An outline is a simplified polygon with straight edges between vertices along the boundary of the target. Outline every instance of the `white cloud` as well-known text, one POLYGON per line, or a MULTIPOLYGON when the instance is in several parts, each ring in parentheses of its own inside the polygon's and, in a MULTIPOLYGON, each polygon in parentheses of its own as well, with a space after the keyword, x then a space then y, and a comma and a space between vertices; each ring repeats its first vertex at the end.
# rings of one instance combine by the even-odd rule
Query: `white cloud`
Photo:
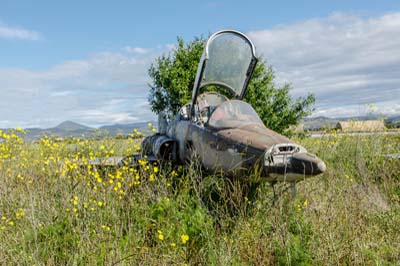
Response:
POLYGON ((173 51, 177 49, 177 45, 175 44, 166 44, 166 47, 168 51, 173 51))
POLYGON ((43 71, 34 71, 19 69, 0 69, 0 83, 2 95, 0 102, 0 113, 9 121, 0 121, 0 128, 13 126, 32 127, 32 126, 49 127, 54 126, 64 120, 71 120, 93 126, 116 123, 130 123, 136 121, 144 121, 155 118, 147 106, 148 82, 147 69, 157 53, 142 55, 135 55, 128 53, 118 53, 107 52, 95 54, 85 60, 78 60, 68 61, 43 71))
POLYGON ((96 121, 98 125, 103 125, 111 122, 112 123, 130 123, 134 122, 139 121, 140 118, 132 116, 131 116, 130 112, 109 112, 95 109, 93 110, 85 110, 81 111, 76 115, 83 117, 82 121, 86 122, 85 121, 89 122, 93 124, 93 121, 96 121))
POLYGON ((71 91, 57 91, 55 92, 51 92, 50 95, 52 97, 62 97, 67 96, 73 94, 73 92, 71 91))
POLYGON ((336 13, 324 19, 313 19, 289 25, 284 25, 267 30, 250 32, 249 35, 258 49, 258 54, 262 54, 275 69, 278 83, 291 82, 294 88, 293 96, 304 96, 309 92, 315 93, 317 97, 317 113, 329 115, 346 115, 350 113, 357 114, 359 108, 365 104, 372 103, 382 107, 389 112, 392 109, 385 104, 393 104, 392 99, 400 99, 400 13, 391 13, 375 17, 366 17, 340 13, 336 13))
POLYGON ((150 53, 153 50, 149 48, 135 47, 126 46, 123 50, 129 53, 144 54, 150 53))
POLYGON ((23 28, 17 27, 13 27, 5 25, 1 23, 0 24, 0 38, 7 39, 20 39, 31 40, 35 41, 40 39, 41 37, 40 33, 39 33, 35 31, 29 30, 23 28))

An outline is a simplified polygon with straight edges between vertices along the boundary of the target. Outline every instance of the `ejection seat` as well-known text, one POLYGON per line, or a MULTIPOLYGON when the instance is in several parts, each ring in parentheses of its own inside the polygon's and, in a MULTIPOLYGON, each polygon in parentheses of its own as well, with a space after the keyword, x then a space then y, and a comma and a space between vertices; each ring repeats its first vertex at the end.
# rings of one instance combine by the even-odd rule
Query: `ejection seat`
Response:
POLYGON ((216 92, 205 92, 197 97, 196 103, 199 111, 199 119, 201 123, 206 124, 208 121, 212 113, 218 105, 230 99, 223 95, 216 92))

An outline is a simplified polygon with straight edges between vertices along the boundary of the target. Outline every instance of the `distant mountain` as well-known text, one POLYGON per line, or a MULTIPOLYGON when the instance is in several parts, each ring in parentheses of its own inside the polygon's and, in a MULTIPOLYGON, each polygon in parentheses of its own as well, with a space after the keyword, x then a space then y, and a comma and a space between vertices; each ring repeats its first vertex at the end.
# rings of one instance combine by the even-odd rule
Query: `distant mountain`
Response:
POLYGON ((93 128, 76 123, 72 121, 65 121, 60 124, 53 128, 52 128, 53 130, 68 131, 82 131, 89 130, 89 131, 93 130, 93 128))
MULTIPOLYGON (((347 121, 351 120, 355 121, 378 120, 384 119, 387 116, 379 114, 374 114, 372 115, 361 116, 349 117, 344 117, 332 118, 320 116, 318 117, 310 117, 303 119, 304 130, 312 130, 310 131, 316 130, 320 130, 324 128, 331 129, 329 128, 334 128, 338 122, 343 121, 347 121)), ((385 119, 385 124, 389 123, 387 122, 396 123, 400 120, 400 116, 395 116, 385 119)))
POLYGON ((400 123, 400 115, 396 116, 392 116, 386 119, 385 121, 387 121, 389 123, 400 123))
POLYGON ((136 122, 138 123, 122 124, 117 124, 101 126, 99 129, 110 129, 121 128, 126 129, 143 128, 148 127, 148 123, 150 122, 136 122))
POLYGON ((400 115, 396 115, 398 116, 392 116, 386 119, 385 120, 385 125, 389 128, 400 128, 400 115))
POLYGON ((330 118, 321 116, 321 117, 306 118, 303 120, 304 130, 307 131, 319 130, 323 128, 334 128, 336 125, 340 120, 338 119, 330 118))
POLYGON ((376 120, 386 119, 387 115, 381 114, 368 114, 370 115, 361 116, 347 117, 339 118, 340 121, 354 120, 357 121, 376 120))
MULTIPOLYGON (((97 129, 90 127, 71 121, 65 121, 55 127, 43 129, 39 128, 27 128, 25 138, 27 141, 31 141, 36 140, 44 136, 44 135, 60 137, 64 138, 69 137, 96 137, 104 135, 105 136, 110 136, 112 137, 120 135, 127 135, 131 134, 134 129, 136 129, 145 135, 151 134, 151 132, 148 126, 148 122, 140 122, 128 124, 116 124, 103 126, 97 129)), ((156 126, 156 123, 152 122, 151 123, 156 126)))
POLYGON ((25 137, 28 141, 36 140, 40 138, 44 136, 44 135, 60 137, 64 138, 69 137, 81 137, 82 135, 89 136, 95 131, 95 129, 87 126, 83 125, 70 121, 65 121, 55 127, 43 129, 39 128, 27 128, 27 133, 25 137))
MULTIPOLYGON (((140 132, 146 135, 150 134, 150 130, 148 126, 148 122, 136 122, 138 123, 124 124, 116 124, 103 126, 99 128, 99 129, 107 134, 107 133, 112 136, 124 135, 128 135, 131 134, 134 129, 136 129, 140 132)), ((153 122, 150 122, 155 126, 157 126, 157 124, 153 122)))

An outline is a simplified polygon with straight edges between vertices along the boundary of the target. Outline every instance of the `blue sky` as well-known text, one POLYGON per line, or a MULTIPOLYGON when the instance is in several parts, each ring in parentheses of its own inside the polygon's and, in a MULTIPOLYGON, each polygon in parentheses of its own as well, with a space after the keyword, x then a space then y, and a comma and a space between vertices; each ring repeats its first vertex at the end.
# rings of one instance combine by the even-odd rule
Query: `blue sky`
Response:
POLYGON ((242 1, 20 1, 0 1, 0 88, 3 95, 0 101, 0 127, 51 127, 67 119, 93 126, 116 123, 126 123, 155 119, 147 104, 148 83, 147 68, 154 58, 170 50, 179 35, 188 41, 199 35, 206 36, 214 31, 226 28, 233 28, 248 34, 256 44, 257 51, 273 65, 279 83, 289 82, 293 84, 292 96, 303 96, 310 92, 315 93, 318 100, 315 115, 359 115, 368 111, 365 106, 370 103, 378 107, 378 111, 390 114, 400 113, 400 17, 400 1, 253 1, 249 4, 242 1))

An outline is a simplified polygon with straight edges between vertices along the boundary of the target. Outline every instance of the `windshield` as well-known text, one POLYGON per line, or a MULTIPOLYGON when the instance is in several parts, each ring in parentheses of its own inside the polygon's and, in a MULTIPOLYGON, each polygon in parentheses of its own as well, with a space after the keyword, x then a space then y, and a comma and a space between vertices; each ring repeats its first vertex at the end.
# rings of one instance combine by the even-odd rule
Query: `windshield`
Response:
POLYGON ((208 46, 208 60, 204 70, 203 77, 201 81, 200 88, 212 84, 220 84, 229 87, 237 96, 241 95, 243 89, 247 78, 247 73, 251 62, 253 58, 252 48, 247 40, 242 37, 242 36, 229 33, 223 33, 212 39, 208 46))
POLYGON ((244 126, 250 124, 256 124, 260 125, 264 127, 264 124, 255 111, 250 105, 245 102, 238 100, 231 100, 222 103, 213 111, 208 122, 209 126, 217 129, 230 128, 236 128, 244 126))

